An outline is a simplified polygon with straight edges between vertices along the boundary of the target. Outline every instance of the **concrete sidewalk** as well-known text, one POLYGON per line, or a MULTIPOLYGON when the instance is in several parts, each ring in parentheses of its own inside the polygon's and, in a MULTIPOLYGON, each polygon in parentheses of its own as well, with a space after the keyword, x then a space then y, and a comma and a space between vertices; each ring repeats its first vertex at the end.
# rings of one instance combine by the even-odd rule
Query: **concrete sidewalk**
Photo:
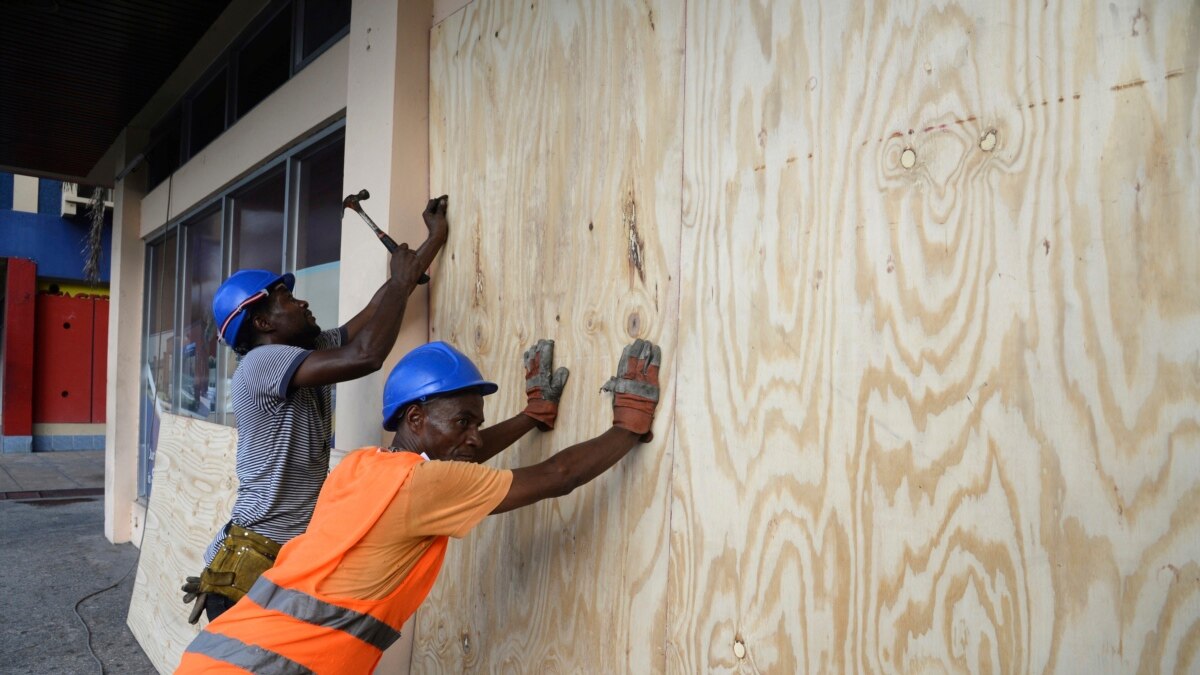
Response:
POLYGON ((104 484, 104 451, 63 451, 59 452, 7 453, 0 454, 0 499, 24 499, 46 497, 102 496, 104 484))
POLYGON ((111 545, 103 535, 103 452, 0 454, 0 599, 0 673, 116 673, 137 675, 156 672, 125 624, 139 551, 132 544, 111 545))

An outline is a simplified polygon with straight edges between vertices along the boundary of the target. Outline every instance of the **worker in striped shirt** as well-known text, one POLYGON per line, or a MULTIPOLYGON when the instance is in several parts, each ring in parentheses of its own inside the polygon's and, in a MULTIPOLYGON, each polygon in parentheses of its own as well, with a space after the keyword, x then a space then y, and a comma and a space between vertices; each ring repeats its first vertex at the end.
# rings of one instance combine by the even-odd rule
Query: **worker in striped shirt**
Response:
MULTIPOLYGON (((229 521, 216 534, 205 553, 205 568, 199 577, 189 577, 183 587, 185 603, 195 602, 188 620, 194 624, 204 610, 211 621, 235 603, 272 564, 281 546, 305 531, 329 469, 333 406, 333 385, 378 371, 395 343, 409 296, 448 238, 447 196, 431 200, 422 216, 429 231, 426 241, 414 252, 404 245, 391 255, 389 277, 362 311, 341 327, 322 331, 306 302, 293 296, 294 275, 244 269, 230 276, 214 294, 213 309, 221 339, 242 357, 231 380, 231 401, 239 432, 236 461, 238 493, 229 521)), ((492 437, 500 450, 540 423, 537 409, 528 411, 492 437)))

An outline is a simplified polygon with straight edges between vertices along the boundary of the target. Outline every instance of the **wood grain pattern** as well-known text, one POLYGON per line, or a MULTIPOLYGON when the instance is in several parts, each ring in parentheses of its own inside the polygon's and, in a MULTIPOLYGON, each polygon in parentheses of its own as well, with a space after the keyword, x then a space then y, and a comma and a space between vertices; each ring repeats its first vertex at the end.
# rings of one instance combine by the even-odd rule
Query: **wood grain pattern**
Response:
POLYGON ((236 495, 237 480, 234 472, 237 434, 233 428, 170 414, 163 414, 155 460, 152 492, 146 516, 145 530, 127 623, 154 666, 161 672, 173 672, 184 650, 206 621, 194 627, 186 622, 192 605, 182 605, 180 588, 186 576, 196 576, 204 568, 203 555, 215 532, 228 520, 236 495))
POLYGON ((682 289, 668 605, 669 672, 1194 672, 1200 665, 1200 265, 1197 29, 1200 11, 1194 3, 757 3, 688 2, 682 289))
MULTIPOLYGON (((540 337, 556 339, 557 362, 572 369, 557 430, 533 434, 494 463, 506 467, 534 464, 558 449, 601 433, 611 422, 610 398, 597 390, 614 371, 621 348, 635 337, 650 338, 672 353, 677 322, 681 144, 682 8, 675 2, 476 2, 435 27, 431 39, 431 190, 450 194, 452 233, 433 283, 431 333, 465 350, 503 389, 487 400, 487 417, 498 422, 524 406, 521 353, 540 337)), ((634 672, 664 664, 671 403, 668 386, 656 429, 658 440, 636 450, 611 471, 567 497, 487 520, 464 540, 452 542, 446 565, 431 597, 418 613, 412 672, 634 672)))
POLYGON ((1200 6, 1193 2, 849 2, 526 3, 479 0, 434 28, 431 61, 432 190, 452 193, 455 230, 434 290, 433 335, 459 344, 507 389, 488 403, 491 418, 519 407, 519 352, 538 336, 554 337, 574 373, 560 430, 516 449, 505 465, 530 463, 564 441, 594 434, 607 420, 591 393, 629 332, 664 342, 677 395, 657 423, 673 437, 570 499, 496 519, 456 545, 434 595, 419 614, 414 672, 1195 672, 1200 666, 1200 68, 1200 6), (648 257, 645 279, 628 263, 635 251, 648 257))

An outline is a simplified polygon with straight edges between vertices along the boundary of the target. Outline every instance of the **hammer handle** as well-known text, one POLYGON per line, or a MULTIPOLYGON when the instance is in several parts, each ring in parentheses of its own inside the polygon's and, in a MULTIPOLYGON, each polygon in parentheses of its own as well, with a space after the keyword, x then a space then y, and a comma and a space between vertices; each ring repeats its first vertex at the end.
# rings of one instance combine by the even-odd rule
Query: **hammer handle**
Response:
MULTIPOLYGON (((390 253, 394 253, 398 248, 398 244, 386 233, 379 229, 373 227, 372 229, 380 240, 390 253)), ((418 285, 426 284, 431 280, 427 273, 423 273, 418 281, 418 285)))

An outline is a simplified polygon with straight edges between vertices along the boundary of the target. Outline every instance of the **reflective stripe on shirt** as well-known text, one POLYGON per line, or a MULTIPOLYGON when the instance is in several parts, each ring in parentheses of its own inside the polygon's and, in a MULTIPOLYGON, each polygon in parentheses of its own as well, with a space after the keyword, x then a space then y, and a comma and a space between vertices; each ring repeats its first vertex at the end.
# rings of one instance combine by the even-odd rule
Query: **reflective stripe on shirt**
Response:
POLYGON ((259 577, 247 596, 263 608, 281 613, 308 623, 345 632, 382 651, 386 649, 402 635, 400 631, 372 616, 330 603, 298 590, 278 586, 266 577, 259 577))
POLYGON ((277 653, 255 645, 249 645, 235 638, 213 632, 205 631, 198 634, 187 648, 187 652, 203 655, 218 661, 228 663, 259 675, 312 675, 313 671, 302 665, 277 653))

